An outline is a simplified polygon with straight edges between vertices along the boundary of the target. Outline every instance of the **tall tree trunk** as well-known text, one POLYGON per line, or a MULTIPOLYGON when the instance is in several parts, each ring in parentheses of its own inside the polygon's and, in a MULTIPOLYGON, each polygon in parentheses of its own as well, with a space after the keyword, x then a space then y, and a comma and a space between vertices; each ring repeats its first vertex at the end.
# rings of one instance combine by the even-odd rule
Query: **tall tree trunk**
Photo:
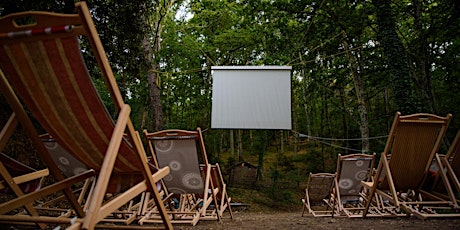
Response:
MULTIPOLYGON (((150 104, 151 109, 153 118, 153 130, 158 131, 163 129, 163 114, 161 102, 160 97, 160 91, 159 86, 157 83, 159 79, 156 78, 160 77, 157 74, 158 70, 158 66, 153 57, 154 52, 151 47, 150 40, 147 36, 144 40, 144 50, 146 54, 145 57, 150 65, 150 68, 147 75, 148 83, 149 94, 150 104)), ((159 39, 155 39, 155 43, 154 46, 155 52, 159 51, 160 49, 159 39)))
POLYGON ((368 152, 370 148, 369 135, 369 128, 367 111, 366 104, 366 100, 364 86, 364 77, 362 71, 358 62, 359 57, 355 58, 355 56, 350 52, 345 31, 343 31, 343 36, 342 43, 346 52, 346 55, 349 62, 351 68, 351 72, 355 88, 356 96, 358 101, 358 105, 359 123, 362 141, 362 152, 368 152))
MULTIPOLYGON (((387 86, 385 86, 384 89, 384 94, 385 114, 389 114, 390 112, 390 95, 389 90, 387 86)), ((387 134, 390 130, 393 120, 393 116, 387 116, 385 120, 386 120, 386 132, 387 134)))
POLYGON ((432 87, 431 73, 429 68, 431 67, 428 53, 427 36, 423 29, 422 16, 422 2, 418 0, 413 0, 414 9, 414 18, 415 30, 418 35, 414 46, 415 50, 413 51, 417 69, 415 69, 413 76, 420 92, 419 93, 423 99, 422 100, 428 103, 423 103, 427 111, 431 113, 438 113, 436 106, 434 95, 432 87))
POLYGON ((263 180, 264 162, 264 157, 266 149, 267 135, 267 131, 265 130, 261 130, 256 132, 256 136, 255 134, 256 139, 254 143, 254 149, 257 153, 258 155, 258 165, 257 178, 260 182, 261 181, 263 180))
MULTIPOLYGON (((345 139, 348 139, 349 137, 349 129, 347 120, 347 116, 345 112, 343 112, 342 115, 342 125, 344 132, 343 136, 344 136, 345 139)), ((343 108, 347 108, 346 98, 345 95, 345 91, 344 87, 340 87, 339 90, 340 94, 341 102, 343 108)), ((345 155, 349 154, 348 153, 349 142, 350 141, 346 140, 342 146, 347 148, 343 151, 345 151, 345 155)))
POLYGON ((328 134, 324 136, 332 137, 334 136, 332 132, 332 126, 330 117, 329 106, 329 102, 328 104, 329 98, 328 96, 325 92, 323 95, 323 101, 325 102, 324 107, 325 113, 324 113, 326 120, 326 124, 328 134))
POLYGON ((414 94, 414 89, 410 75, 407 55, 400 39, 396 31, 396 27, 391 8, 391 1, 383 0, 374 0, 372 2, 376 11, 378 30, 378 37, 382 45, 387 63, 391 80, 393 91, 393 97, 398 110, 403 114, 410 114, 418 112, 419 110, 418 102, 414 94))
MULTIPOLYGON (((234 158, 235 158, 235 151, 234 136, 234 130, 230 130, 230 142, 231 156, 234 158)), ((239 160, 237 159, 235 159, 235 160, 239 160)))
POLYGON ((280 153, 283 154, 284 152, 284 132, 282 129, 280 132, 280 153))
MULTIPOLYGON (((294 133, 293 138, 293 151, 294 157, 297 157, 298 147, 298 137, 297 133, 294 133)), ((297 117, 295 114, 292 119, 293 119, 293 130, 298 131, 297 117)), ((293 103, 293 111, 296 111, 297 109, 297 103, 293 103)), ((289 144, 289 137, 292 132, 289 132, 288 137, 288 146, 289 144)))
POLYGON ((311 125, 309 113, 308 109, 307 86, 307 81, 306 77, 305 72, 306 71, 302 70, 303 81, 302 82, 302 89, 304 105, 304 108, 306 116, 307 131, 307 135, 308 135, 310 139, 311 134, 312 136, 311 129, 311 125))
POLYGON ((219 137, 220 135, 219 142, 219 154, 218 156, 220 160, 221 155, 223 152, 223 148, 224 136, 224 132, 223 130, 219 130, 219 137))
MULTIPOLYGON (((320 117, 320 134, 323 138, 324 136, 324 121, 325 115, 324 113, 325 111, 326 110, 322 109, 320 111, 321 116, 320 117)), ((321 144, 321 154, 322 170, 320 171, 325 171, 325 154, 324 145, 321 141, 320 146, 321 144)), ((326 103, 324 99, 325 98, 324 93, 325 95, 324 89, 321 90, 322 98, 322 104, 326 103)), ((323 108, 326 107, 323 105, 322 108, 323 108)))
MULTIPOLYGON (((163 20, 167 14, 170 9, 172 9, 172 5, 175 4, 175 0, 170 0, 172 1, 164 2, 157 7, 154 17, 154 30, 153 45, 151 39, 151 35, 148 29, 145 33, 143 41, 143 48, 145 52, 145 58, 148 64, 148 77, 147 75, 149 93, 150 105, 152 113, 153 119, 153 130, 158 131, 163 129, 163 113, 161 101, 160 96, 160 90, 159 86, 160 78, 157 73, 159 72, 159 66, 155 59, 155 54, 161 50, 161 35, 163 31, 163 20)), ((152 26, 149 23, 148 15, 143 15, 145 23, 144 24, 148 27, 152 26)))
POLYGON ((243 149, 242 134, 242 130, 238 130, 237 134, 238 148, 238 162, 242 162, 243 160, 243 149))

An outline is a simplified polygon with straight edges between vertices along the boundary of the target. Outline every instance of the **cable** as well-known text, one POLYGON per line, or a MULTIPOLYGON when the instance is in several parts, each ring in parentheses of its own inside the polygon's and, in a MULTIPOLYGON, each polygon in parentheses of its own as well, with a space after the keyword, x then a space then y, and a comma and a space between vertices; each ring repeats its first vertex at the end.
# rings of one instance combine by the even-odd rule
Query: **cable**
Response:
POLYGON ((344 147, 336 145, 334 145, 330 143, 314 139, 312 139, 319 142, 330 146, 333 147, 342 149, 349 150, 357 152, 373 152, 371 151, 366 151, 355 149, 344 147))
POLYGON ((389 136, 387 135, 379 136, 375 137, 361 138, 355 138, 347 139, 333 138, 317 137, 304 134, 300 133, 296 131, 291 131, 293 132, 299 135, 299 136, 302 135, 303 137, 307 137, 311 139, 320 140, 337 141, 359 141, 366 140, 377 139, 386 138, 389 136))

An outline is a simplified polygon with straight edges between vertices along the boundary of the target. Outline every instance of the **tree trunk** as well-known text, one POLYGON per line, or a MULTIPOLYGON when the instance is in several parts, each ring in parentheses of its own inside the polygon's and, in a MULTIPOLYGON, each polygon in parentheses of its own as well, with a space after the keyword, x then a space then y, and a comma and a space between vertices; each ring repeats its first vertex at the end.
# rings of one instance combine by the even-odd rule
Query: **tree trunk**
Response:
MULTIPOLYGON (((348 139, 349 137, 349 131, 347 119, 347 116, 345 112, 343 112, 342 115, 342 125, 344 132, 343 136, 344 136, 345 139, 348 139)), ((347 105, 346 100, 345 91, 344 87, 340 87, 339 90, 340 94, 341 102, 343 108, 347 108, 347 105)), ((348 148, 344 150, 346 156, 348 153, 349 142, 350 141, 346 140, 342 146, 348 148)))
MULTIPOLYGON (((150 33, 146 32, 144 36, 143 46, 145 53, 145 58, 148 64, 149 69, 147 79, 148 77, 148 84, 150 104, 151 109, 153 118, 153 130, 156 131, 162 130, 164 125, 163 116, 163 111, 160 96, 160 77, 157 73, 159 72, 159 66, 155 59, 155 54, 161 50, 161 35, 163 31, 163 26, 162 22, 169 10, 172 9, 172 5, 176 2, 172 0, 167 3, 168 4, 164 3, 161 7, 156 7, 154 26, 155 32, 152 46, 150 38, 150 33)), ((144 15, 144 21, 146 26, 150 27, 148 15, 144 15)))
POLYGON ((256 139, 254 144, 255 150, 258 154, 258 165, 257 178, 259 181, 263 180, 264 159, 264 156, 266 148, 267 136, 267 132, 264 130, 260 130, 255 135, 257 139, 256 139))
POLYGON ((218 156, 220 160, 221 154, 222 154, 224 150, 223 149, 224 136, 224 132, 223 130, 219 130, 220 137, 219 140, 219 156, 218 156))
POLYGON ((431 71, 428 69, 431 67, 428 53, 427 36, 423 29, 422 16, 422 5, 423 3, 417 0, 413 0, 415 11, 414 18, 415 30, 418 35, 414 46, 415 50, 413 51, 417 69, 415 69, 413 76, 418 87, 415 87, 420 90, 419 94, 420 94, 423 101, 429 103, 424 103, 426 111, 437 114, 438 112, 435 101, 434 93, 432 87, 432 80, 431 71))
MULTIPOLYGON (((153 118, 153 130, 158 131, 163 129, 163 114, 161 102, 160 97, 160 91, 158 83, 157 85, 158 77, 157 73, 158 69, 158 66, 153 57, 154 56, 154 52, 151 47, 149 37, 144 37, 143 47, 146 54, 145 57, 149 64, 150 68, 147 75, 148 83, 149 94, 150 104, 151 109, 153 118)), ((155 43, 154 46, 155 52, 159 51, 160 49, 159 39, 155 39, 155 43)))
MULTIPOLYGON (((294 135, 290 135, 293 133, 291 132, 288 133, 288 137, 287 142, 288 140, 288 145, 289 145, 290 140, 289 136, 293 136, 293 151, 294 157, 297 157, 298 147, 298 133, 294 133, 294 135)), ((293 119, 293 130, 298 131, 297 117, 295 114, 292 119, 293 119)), ((293 111, 296 111, 297 107, 297 103, 293 103, 293 111)))
MULTIPOLYGON (((320 133, 321 137, 324 137, 324 120, 325 116, 324 114, 325 110, 323 109, 321 109, 320 115, 321 113, 320 120, 320 133)), ((320 171, 325 171, 325 154, 324 145, 321 141, 320 146, 321 144, 321 154, 322 170, 320 171)), ((322 102, 323 104, 326 103, 324 99, 325 89, 321 90, 322 98, 322 102)), ((322 107, 324 108, 324 104, 322 107)))
POLYGON ((343 36, 342 43, 346 52, 346 55, 349 62, 351 68, 351 72, 355 88, 356 96, 358 101, 358 105, 359 123, 362 141, 362 152, 368 152, 370 148, 369 137, 369 128, 367 111, 366 106, 366 100, 364 86, 364 77, 362 71, 361 65, 359 65, 359 57, 355 58, 355 56, 350 52, 345 31, 343 31, 343 36), (358 70, 361 69, 361 71, 358 70))
POLYGON ((280 153, 283 154, 284 152, 284 132, 282 129, 280 132, 280 153))
POLYGON ((238 162, 242 162, 243 160, 243 151, 242 134, 242 130, 238 130, 237 134, 238 148, 238 162))
POLYGON ((323 101, 325 102, 324 107, 325 113, 324 113, 326 121, 327 133, 322 135, 327 136, 333 138, 334 136, 334 134, 332 132, 332 126, 330 117, 329 106, 329 95, 325 93, 323 95, 323 101))
POLYGON ((311 125, 309 113, 308 108, 307 91, 307 82, 305 72, 306 71, 302 70, 303 80, 302 89, 304 104, 304 108, 306 116, 307 132, 308 137, 310 138, 311 134, 312 136, 311 129, 311 125))
POLYGON ((387 63, 393 90, 393 97, 398 110, 404 115, 416 113, 419 109, 418 102, 415 97, 413 83, 410 74, 407 55, 400 39, 396 31, 396 27, 391 8, 391 1, 383 0, 376 0, 372 1, 376 11, 378 30, 378 37, 382 45, 387 63))
MULTIPOLYGON (((234 130, 230 130, 230 142, 231 156, 234 158, 235 158, 235 154, 234 141, 234 130)), ((237 159, 235 159, 235 160, 239 160, 237 159)))

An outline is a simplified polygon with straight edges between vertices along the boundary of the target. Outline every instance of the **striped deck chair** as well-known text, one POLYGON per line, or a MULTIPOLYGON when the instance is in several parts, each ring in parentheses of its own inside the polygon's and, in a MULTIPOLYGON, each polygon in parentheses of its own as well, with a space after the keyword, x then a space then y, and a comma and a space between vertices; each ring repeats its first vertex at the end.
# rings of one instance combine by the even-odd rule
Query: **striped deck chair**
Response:
MULTIPOLYGON (((25 12, 8 15, 0 19, 0 90, 13 110, 12 119, 19 121, 31 139, 55 179, 56 183, 16 199, 0 204, 0 221, 66 224, 72 224, 71 228, 93 229, 98 222, 145 191, 153 192, 153 198, 158 205, 164 227, 171 230, 172 226, 167 216, 155 183, 169 173, 169 168, 165 167, 155 172, 151 172, 138 132, 136 132, 130 119, 130 108, 123 100, 85 2, 76 2, 77 14, 58 14, 46 12, 25 12), (90 169, 76 176, 65 178, 41 141, 25 107, 48 133, 68 152, 90 169), (6 215, 12 210, 23 207, 45 196, 63 191, 76 215, 68 218, 39 216, 36 211, 28 209, 29 216, 12 216, 6 215), (91 47, 84 52, 91 51, 97 61, 99 69, 105 81, 117 113, 115 122, 104 106, 91 80, 82 55, 79 40, 85 36, 91 47), (83 209, 72 192, 71 185, 96 175, 95 186, 86 202, 87 208, 83 209), (104 203, 106 193, 117 194, 114 199, 104 203)), ((7 130, 14 130, 13 124, 7 130)))
POLYGON ((429 172, 430 166, 438 150, 451 118, 450 113, 446 117, 442 117, 430 114, 417 114, 402 116, 398 112, 395 116, 385 148, 381 155, 380 160, 374 179, 370 182, 362 182, 365 187, 369 189, 366 199, 366 203, 363 217, 367 216, 371 203, 376 201, 372 199, 376 193, 382 198, 390 203, 396 208, 420 217, 424 208, 434 205, 438 205, 442 206, 449 205, 451 201, 445 201, 432 196, 423 190, 423 186, 429 172))
POLYGON ((331 197, 333 187, 336 176, 336 174, 326 173, 318 173, 314 174, 310 173, 309 177, 305 191, 305 196, 302 200, 303 206, 302 215, 303 217, 306 210, 308 213, 316 217, 334 216, 334 206, 333 201, 331 197))
MULTIPOLYGON (((231 203, 231 198, 228 196, 227 189, 219 164, 216 163, 215 165, 210 165, 211 167, 211 179, 218 192, 217 192, 216 196, 217 202, 219 205, 218 209, 219 211, 219 215, 223 217, 223 212, 225 212, 225 210, 228 210, 231 218, 233 219, 233 214, 231 208, 230 201, 231 203)), ((205 171, 206 168, 202 165, 200 168, 202 172, 206 172, 205 171)))
POLYGON ((48 169, 38 170, 34 169, 12 158, 5 154, 0 152, 0 172, 7 172, 6 176, 2 173, 2 180, 0 180, 0 191, 7 193, 14 193, 15 189, 11 188, 8 184, 13 184, 18 185, 23 194, 25 194, 39 190, 42 184, 43 178, 49 175, 48 169), (12 176, 12 182, 6 182, 5 177, 8 177, 8 174, 12 176))
MULTIPOLYGON (((221 221, 221 212, 217 197, 219 192, 223 195, 224 191, 219 191, 219 187, 213 183, 216 182, 211 179, 212 168, 207 159, 206 152, 201 131, 198 127, 196 131, 176 130, 167 130, 151 133, 145 130, 143 131, 150 150, 155 159, 159 167, 169 166, 171 170, 169 174, 163 180, 169 193, 173 193, 171 202, 164 202, 169 204, 174 203, 177 207, 169 206, 170 214, 173 223, 188 223, 195 225, 201 220, 216 220, 221 221), (200 161, 202 164, 203 170, 200 170, 200 161)), ((155 216, 156 210, 152 209, 139 221, 141 224, 155 221, 155 216)))
MULTIPOLYGON (((360 181, 369 181, 374 168, 375 157, 375 153, 371 155, 365 154, 352 154, 343 156, 339 154, 338 157, 336 176, 332 197, 333 197, 337 215, 341 216, 352 217, 362 217, 364 207, 363 196, 362 198, 363 187, 360 181)), ((372 208, 372 216, 381 216, 380 213, 372 208)))
MULTIPOLYGON (((10 157, 0 152, 0 175, 2 179, 0 181, 0 193, 12 194, 19 199, 25 197, 29 194, 31 194, 40 189, 42 185, 42 181, 45 177, 49 175, 48 169, 36 170, 26 165, 21 163, 10 157)), ((35 209, 32 204, 24 204, 24 210, 32 215, 39 215, 35 209)), ((36 226, 42 229, 46 227, 44 224, 39 224, 36 226)), ((2 139, 4 137, 2 134, 2 139)))

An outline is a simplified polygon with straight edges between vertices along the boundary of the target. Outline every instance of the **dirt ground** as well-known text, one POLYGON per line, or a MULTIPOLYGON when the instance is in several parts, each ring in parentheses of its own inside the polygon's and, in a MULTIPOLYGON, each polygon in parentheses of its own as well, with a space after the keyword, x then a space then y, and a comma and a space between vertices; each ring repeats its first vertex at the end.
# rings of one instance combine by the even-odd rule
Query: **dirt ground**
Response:
POLYGON ((340 217, 331 218, 329 217, 323 217, 301 216, 301 211, 291 212, 265 213, 244 211, 242 212, 234 212, 234 216, 232 220, 229 214, 225 213, 221 225, 216 221, 201 221, 194 227, 185 225, 175 226, 177 229, 186 230, 191 229, 195 230, 204 229, 313 229, 317 230, 334 229, 364 229, 373 230, 396 229, 422 229, 449 230, 460 229, 460 219, 436 219, 422 220, 415 218, 402 218, 386 219, 378 218, 356 219, 351 219, 340 217))
MULTIPOLYGON (((460 219, 436 219, 422 220, 415 218, 391 218, 393 219, 371 218, 363 219, 359 218, 351 219, 343 217, 325 217, 301 216, 301 210, 293 212, 269 212, 235 211, 233 214, 233 219, 231 219, 229 213, 225 213, 221 224, 216 221, 204 220, 200 221, 195 227, 187 224, 179 225, 174 225, 174 229, 181 230, 215 230, 258 229, 262 230, 277 229, 287 229, 291 230, 302 229, 324 230, 361 229, 367 230, 408 229, 453 230, 460 229, 460 219)), ((18 230, 35 229, 34 227, 0 225, 0 229, 18 230)), ((122 229, 142 229, 146 229, 149 227, 133 224, 128 226, 118 225, 122 229)), ((152 229, 158 229, 162 225, 154 225, 152 229)), ((100 226, 98 229, 114 229, 100 226)))
MULTIPOLYGON (((364 219, 360 218, 351 219, 343 217, 314 217, 307 214, 302 217, 302 206, 298 205, 294 205, 287 211, 285 210, 271 211, 265 208, 261 208, 254 205, 250 208, 236 209, 233 210, 233 219, 231 219, 228 211, 225 212, 221 223, 214 221, 208 221, 202 220, 195 227, 187 224, 179 225, 174 225, 174 228, 180 230, 199 230, 256 229, 264 230, 275 229, 285 229, 294 230, 299 229, 328 230, 333 229, 337 230, 346 229, 365 229, 370 230, 403 229, 415 229, 451 230, 460 229, 460 218, 454 219, 435 219, 421 220, 414 217, 410 218, 368 218, 364 219)), ((14 230, 35 229, 34 227, 14 226, 0 225, 0 230, 7 229, 14 230)), ((124 227, 127 229, 137 229, 135 224, 124 227)), ((156 229, 161 226, 150 226, 156 229)), ((147 226, 138 227, 145 229, 147 226)), ((107 229, 103 227, 99 229, 107 229)))

